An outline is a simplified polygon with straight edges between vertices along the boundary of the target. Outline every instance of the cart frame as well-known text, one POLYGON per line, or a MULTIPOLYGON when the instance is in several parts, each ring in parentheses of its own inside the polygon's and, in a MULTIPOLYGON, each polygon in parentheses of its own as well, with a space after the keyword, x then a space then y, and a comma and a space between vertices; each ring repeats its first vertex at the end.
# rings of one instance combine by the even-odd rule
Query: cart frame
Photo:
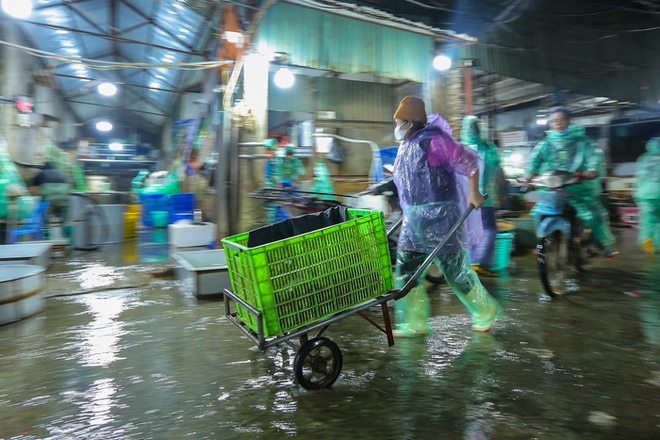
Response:
MULTIPOLYGON (((390 347, 394 345, 394 339, 391 320, 387 301, 400 299, 406 295, 414 288, 418 279, 434 261, 442 248, 458 229, 475 207, 471 204, 442 240, 428 256, 417 270, 401 289, 394 289, 382 295, 364 302, 338 313, 292 331, 277 336, 265 337, 263 316, 261 312, 237 296, 230 289, 224 289, 225 317, 233 324, 252 342, 262 351, 284 343, 297 351, 294 361, 294 371, 299 382, 305 389, 318 389, 331 386, 337 378, 341 370, 341 354, 337 346, 330 339, 320 337, 330 325, 350 316, 358 314, 379 330, 385 334, 390 347), (303 371, 308 356, 318 356, 322 362, 311 361, 312 364, 321 364, 320 370, 323 380, 315 381, 306 376, 303 371), (257 318, 257 333, 248 327, 238 316, 237 311, 232 311, 231 301, 235 302, 257 318), (318 346, 326 346, 330 349, 333 362, 330 372, 325 370, 329 359, 321 355, 314 355, 310 353, 318 346), (380 306, 382 311, 384 324, 379 324, 363 313, 375 306, 380 306), (315 338, 310 339, 308 334, 319 330, 315 338), (299 343, 292 342, 298 338, 299 343)), ((402 225, 403 217, 387 231, 388 237, 402 225)))

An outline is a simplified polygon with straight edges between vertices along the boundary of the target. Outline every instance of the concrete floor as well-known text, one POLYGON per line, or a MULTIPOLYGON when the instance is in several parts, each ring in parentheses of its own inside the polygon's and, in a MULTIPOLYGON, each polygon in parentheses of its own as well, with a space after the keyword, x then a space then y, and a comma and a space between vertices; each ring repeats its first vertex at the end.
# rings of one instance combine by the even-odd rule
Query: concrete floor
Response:
POLYGON ((399 339, 389 348, 382 333, 355 315, 332 325, 325 334, 339 345, 344 357, 342 373, 332 388, 308 392, 295 383, 292 367, 295 350, 284 344, 263 352, 256 349, 225 317, 222 299, 198 301, 172 274, 165 231, 148 231, 138 240, 54 259, 46 275, 46 309, 36 316, 0 328, 0 439, 214 439, 255 438, 464 439, 511 438, 570 439, 660 438, 660 255, 643 255, 637 250, 635 229, 616 229, 621 255, 617 260, 594 260, 590 271, 575 278, 573 291, 566 297, 551 301, 542 292, 534 257, 527 248, 513 255, 509 269, 496 279, 483 282, 505 307, 507 313, 488 334, 473 334, 465 309, 445 285, 430 288, 433 313, 431 335, 416 339, 399 339))

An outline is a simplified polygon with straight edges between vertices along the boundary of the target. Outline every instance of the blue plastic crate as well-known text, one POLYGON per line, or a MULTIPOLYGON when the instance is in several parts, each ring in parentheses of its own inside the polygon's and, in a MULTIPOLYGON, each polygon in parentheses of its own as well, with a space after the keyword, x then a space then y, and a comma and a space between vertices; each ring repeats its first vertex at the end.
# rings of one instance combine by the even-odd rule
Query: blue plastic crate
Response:
POLYGON ((140 194, 140 202, 142 206, 142 223, 146 226, 153 226, 152 212, 157 211, 165 211, 170 212, 170 197, 166 194, 140 194))

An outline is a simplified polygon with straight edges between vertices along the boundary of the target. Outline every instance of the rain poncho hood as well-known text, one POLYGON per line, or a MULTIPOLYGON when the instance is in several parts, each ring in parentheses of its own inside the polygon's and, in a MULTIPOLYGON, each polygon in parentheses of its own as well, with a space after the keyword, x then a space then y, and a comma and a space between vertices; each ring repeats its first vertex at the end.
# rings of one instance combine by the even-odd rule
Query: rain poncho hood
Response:
POLYGON ((479 119, 475 116, 469 115, 464 117, 461 130, 461 142, 477 152, 479 156, 484 162, 484 168, 480 178, 479 190, 483 194, 488 194, 491 196, 485 201, 484 207, 494 206, 499 191, 496 179, 496 170, 501 167, 501 164, 497 147, 493 144, 487 142, 480 136, 479 119))
MULTIPOLYGON (((466 209, 469 191, 468 178, 484 166, 476 152, 455 141, 451 136, 451 129, 448 124, 439 114, 428 115, 428 124, 402 143, 398 150, 393 169, 393 177, 397 187, 404 218, 398 244, 401 249, 429 253, 439 244, 466 209)), ((454 253, 478 243, 483 233, 480 212, 474 211, 468 217, 465 223, 441 250, 441 254, 454 253)))
POLYGON ((655 137, 648 141, 646 145, 647 153, 642 154, 637 160, 635 198, 638 200, 649 200, 660 199, 660 137, 655 137))

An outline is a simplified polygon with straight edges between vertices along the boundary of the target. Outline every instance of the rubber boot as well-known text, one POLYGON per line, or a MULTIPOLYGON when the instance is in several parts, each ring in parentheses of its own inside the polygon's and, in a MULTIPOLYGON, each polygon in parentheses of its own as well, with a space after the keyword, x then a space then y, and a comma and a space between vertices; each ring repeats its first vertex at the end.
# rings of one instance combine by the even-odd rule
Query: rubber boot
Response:
POLYGON ((404 297, 396 301, 395 306, 395 316, 396 324, 393 332, 395 336, 404 337, 411 337, 424 335, 428 333, 430 329, 428 323, 430 316, 430 302, 425 288, 420 284, 414 288, 404 297))
POLYGON ((654 253, 656 249, 655 248, 652 238, 648 238, 644 240, 643 240, 641 244, 641 248, 643 252, 650 253, 654 253))
POLYGON ((465 295, 466 302, 464 302, 472 315, 472 329, 476 331, 488 331, 496 320, 503 314, 504 310, 494 297, 492 297, 480 283, 477 283, 467 295, 465 295))

